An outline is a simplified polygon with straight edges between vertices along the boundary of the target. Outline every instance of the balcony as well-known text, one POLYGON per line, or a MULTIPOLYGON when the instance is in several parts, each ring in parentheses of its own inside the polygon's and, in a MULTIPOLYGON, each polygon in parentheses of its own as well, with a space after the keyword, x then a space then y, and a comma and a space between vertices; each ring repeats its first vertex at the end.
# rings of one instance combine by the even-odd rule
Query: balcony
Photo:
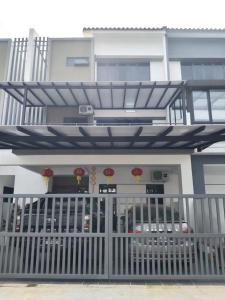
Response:
MULTIPOLYGON (((184 82, 178 82, 103 82, 99 83, 95 82, 82 83, 56 82, 8 82, 0 84, 0 88, 5 91, 8 97, 4 114, 5 118, 2 123, 9 125, 33 125, 50 124, 48 125, 71 123, 94 123, 95 118, 100 120, 107 115, 99 113, 104 110, 111 111, 111 116, 108 112, 108 118, 121 117, 121 111, 124 112, 131 112, 136 111, 136 114, 126 115, 122 114, 126 124, 131 122, 131 119, 145 118, 147 124, 151 124, 156 120, 164 124, 169 121, 167 118, 166 110, 168 106, 173 104, 177 97, 182 93, 184 82), (93 107, 95 113, 93 118, 82 118, 78 114, 78 107, 81 105, 89 105, 93 107), (81 118, 78 122, 72 118, 76 119, 81 118), (63 120, 67 117, 67 121, 63 120)), ((104 123, 108 123, 105 119, 104 123)))
MULTIPOLYGON (((209 82, 173 82, 111 82, 101 83, 91 82, 87 83, 51 82, 9 82, 1 83, 0 88, 6 92, 6 100, 4 110, 5 119, 0 131, 1 141, 0 148, 27 149, 138 149, 184 149, 191 150, 195 148, 201 150, 210 145, 224 140, 225 126, 223 121, 214 122, 213 118, 208 120, 204 118, 196 119, 196 113, 201 116, 205 116, 205 107, 202 103, 202 93, 194 103, 193 93, 212 89, 221 90, 225 85, 225 81, 209 82), (90 105, 93 109, 93 115, 79 116, 79 105, 90 105)), ((207 109, 213 106, 207 97, 207 109)))

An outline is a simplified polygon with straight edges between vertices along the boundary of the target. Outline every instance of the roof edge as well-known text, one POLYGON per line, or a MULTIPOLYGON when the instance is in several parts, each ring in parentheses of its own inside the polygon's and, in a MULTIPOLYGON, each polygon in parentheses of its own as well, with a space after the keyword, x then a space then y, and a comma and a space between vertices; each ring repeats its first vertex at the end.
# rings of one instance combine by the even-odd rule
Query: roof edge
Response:
POLYGON ((197 32, 195 31, 207 32, 211 31, 215 32, 225 32, 225 28, 202 28, 204 27, 198 28, 193 28, 189 27, 187 28, 171 27, 163 26, 161 27, 85 27, 83 28, 83 32, 88 31, 164 31, 186 31, 197 32))

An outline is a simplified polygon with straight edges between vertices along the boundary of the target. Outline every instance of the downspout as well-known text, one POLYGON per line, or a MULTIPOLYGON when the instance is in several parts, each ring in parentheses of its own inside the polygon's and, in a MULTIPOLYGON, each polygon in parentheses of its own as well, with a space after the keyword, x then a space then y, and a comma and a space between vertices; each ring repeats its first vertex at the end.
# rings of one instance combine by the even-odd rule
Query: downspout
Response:
MULTIPOLYGON (((169 68, 168 51, 168 41, 167 32, 167 28, 165 25, 163 28, 163 60, 164 66, 165 80, 168 81, 170 80, 169 68)), ((166 119, 167 123, 170 123, 169 116, 169 106, 167 106, 166 111, 167 118, 166 119)))

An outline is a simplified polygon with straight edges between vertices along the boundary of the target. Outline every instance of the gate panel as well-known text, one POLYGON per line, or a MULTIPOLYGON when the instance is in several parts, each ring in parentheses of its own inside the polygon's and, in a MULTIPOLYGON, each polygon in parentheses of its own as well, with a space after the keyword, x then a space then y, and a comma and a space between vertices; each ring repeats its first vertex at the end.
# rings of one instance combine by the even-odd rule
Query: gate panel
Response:
POLYGON ((108 278, 108 222, 105 216, 108 211, 108 202, 105 197, 101 197, 92 195, 45 195, 41 196, 27 195, 8 195, 2 199, 0 209, 0 277, 5 278, 14 278, 18 277, 23 278, 30 278, 34 277, 41 278, 91 278, 108 278))
POLYGON ((99 195, 2 195, 0 205, 0 278, 39 278, 116 279, 162 279, 225 278, 225 198, 221 195, 113 195, 107 197, 99 195))
POLYGON ((112 216, 109 225, 110 233, 109 250, 111 247, 110 276, 111 279, 173 279, 210 278, 224 278, 225 272, 224 266, 225 254, 225 230, 224 197, 219 195, 199 196, 185 195, 117 195, 110 200, 112 216))

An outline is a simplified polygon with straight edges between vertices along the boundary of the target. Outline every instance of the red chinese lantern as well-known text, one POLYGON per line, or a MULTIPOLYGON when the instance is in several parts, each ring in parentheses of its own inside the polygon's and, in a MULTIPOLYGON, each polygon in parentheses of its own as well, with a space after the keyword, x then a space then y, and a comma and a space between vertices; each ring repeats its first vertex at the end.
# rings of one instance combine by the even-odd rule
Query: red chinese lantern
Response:
POLYGON ((110 181, 114 175, 115 172, 114 171, 112 168, 107 168, 103 170, 104 177, 105 175, 107 179, 107 181, 110 181))
POLYGON ((135 177, 136 184, 137 183, 141 182, 140 181, 140 177, 142 176, 143 172, 144 171, 140 168, 136 168, 138 167, 134 168, 131 170, 132 175, 135 177))
POLYGON ((79 167, 80 168, 76 168, 73 173, 77 180, 78 184, 80 184, 80 182, 83 175, 84 177, 85 172, 84 169, 79 167))
POLYGON ((54 174, 53 170, 49 168, 45 168, 42 172, 42 175, 46 183, 46 185, 48 185, 49 179, 54 176, 54 174))

